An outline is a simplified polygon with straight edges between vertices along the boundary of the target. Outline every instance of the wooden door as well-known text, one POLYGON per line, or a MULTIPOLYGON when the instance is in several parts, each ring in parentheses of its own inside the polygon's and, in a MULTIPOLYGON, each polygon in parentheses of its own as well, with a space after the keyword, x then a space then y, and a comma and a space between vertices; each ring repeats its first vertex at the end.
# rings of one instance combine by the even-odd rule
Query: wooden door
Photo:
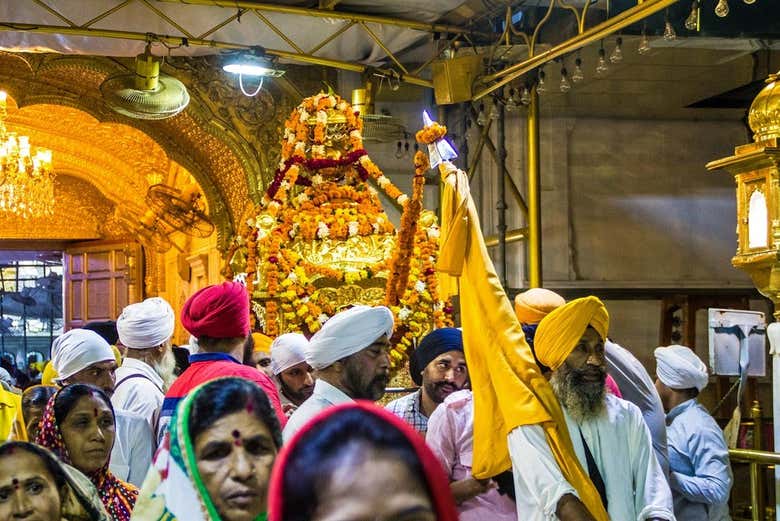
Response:
POLYGON ((140 244, 129 242, 109 242, 91 241, 82 243, 75 243, 66 249, 64 257, 64 330, 77 328, 91 321, 115 320, 125 306, 141 300, 141 279, 142 254, 140 244))

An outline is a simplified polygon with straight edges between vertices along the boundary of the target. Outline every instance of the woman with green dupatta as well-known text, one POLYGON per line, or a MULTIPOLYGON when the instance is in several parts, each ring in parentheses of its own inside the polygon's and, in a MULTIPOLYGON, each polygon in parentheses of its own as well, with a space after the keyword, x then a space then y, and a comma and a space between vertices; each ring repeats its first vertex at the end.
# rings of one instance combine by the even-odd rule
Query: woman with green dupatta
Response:
POLYGON ((203 384, 191 392, 180 402, 170 425, 170 430, 157 453, 154 464, 146 478, 132 516, 132 520, 154 521, 262 521, 266 519, 268 483, 272 466, 281 444, 281 429, 271 404, 264 392, 253 382, 240 378, 220 378, 203 384))

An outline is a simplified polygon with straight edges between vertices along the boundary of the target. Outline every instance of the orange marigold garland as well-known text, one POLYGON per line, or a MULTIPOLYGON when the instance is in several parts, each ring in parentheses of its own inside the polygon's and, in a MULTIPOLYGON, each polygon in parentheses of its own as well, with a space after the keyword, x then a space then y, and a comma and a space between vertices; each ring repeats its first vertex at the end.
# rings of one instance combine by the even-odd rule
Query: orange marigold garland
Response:
MULTIPOLYGON (((415 155, 415 176, 411 198, 399 190, 368 156, 362 142, 362 121, 347 103, 337 96, 320 94, 306 99, 294 110, 285 125, 279 166, 259 206, 240 231, 240 236, 231 247, 229 259, 240 249, 246 249, 246 280, 249 288, 264 295, 265 319, 261 326, 266 335, 275 336, 289 330, 299 330, 311 334, 318 330, 323 322, 338 311, 328 299, 322 299, 314 280, 324 277, 337 283, 352 284, 391 272, 387 282, 388 302, 396 317, 396 326, 391 353, 391 364, 394 369, 401 367, 414 341, 430 328, 450 324, 451 306, 439 301, 434 267, 438 245, 438 227, 429 211, 421 219, 424 173, 428 169, 427 155, 419 153, 415 155), (376 190, 366 182, 370 179, 381 190, 404 209, 393 257, 358 269, 343 269, 310 263, 288 246, 294 241, 348 240, 354 237, 395 235, 395 229, 383 211, 376 190), (333 156, 329 122, 341 118, 342 123, 338 130, 341 137, 340 155, 333 156)), ((233 275, 227 266, 225 275, 233 275)))

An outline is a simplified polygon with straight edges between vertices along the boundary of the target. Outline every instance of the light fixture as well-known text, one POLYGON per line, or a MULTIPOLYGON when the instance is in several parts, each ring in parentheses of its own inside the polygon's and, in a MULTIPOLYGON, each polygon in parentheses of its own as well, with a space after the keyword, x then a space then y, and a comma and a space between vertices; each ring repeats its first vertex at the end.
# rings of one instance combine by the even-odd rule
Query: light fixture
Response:
POLYGON ((750 5, 755 3, 756 0, 743 0, 745 4, 746 4, 750 5))
POLYGON ((691 31, 694 31, 698 29, 700 8, 699 4, 699 0, 693 0, 691 11, 685 22, 685 28, 691 31))
POLYGON ((719 0, 715 8, 715 13, 717 16, 722 18, 728 16, 730 9, 727 0, 719 0))
POLYGON ((581 66, 582 65, 582 61, 580 57, 575 58, 575 67, 573 72, 571 76, 572 83, 578 83, 584 80, 584 73, 581 66))
POLYGON ((664 40, 671 41, 676 39, 676 33, 670 21, 669 16, 669 12, 667 8, 665 16, 665 26, 663 36, 664 40))
POLYGON ((267 77, 278 77, 283 75, 285 70, 277 69, 271 60, 265 56, 265 50, 258 48, 249 52, 234 54, 225 61, 223 65, 223 71, 230 73, 239 75, 239 83, 242 93, 247 96, 252 97, 257 95, 262 87, 264 78, 267 77), (248 77, 259 78, 257 87, 255 91, 250 93, 244 88, 243 77, 248 77))
POLYGON ((516 112, 519 108, 519 103, 517 99, 517 94, 515 88, 510 88, 508 97, 505 106, 507 112, 516 112))
POLYGON ((38 148, 32 155, 28 136, 21 136, 7 131, 5 123, 7 115, 7 94, 0 90, 0 211, 11 213, 24 218, 49 216, 54 214, 54 184, 55 174, 51 165, 52 155, 51 150, 38 148))
POLYGON ((606 59, 606 54, 602 41, 602 45, 598 52, 598 58, 596 67, 595 71, 597 75, 603 75, 607 73, 609 68, 606 59))
POLYGON ((529 105, 531 100, 530 91, 529 86, 525 85, 520 96, 520 103, 525 106, 529 105))
POLYGON ((648 37, 647 38, 646 27, 643 27, 642 34, 638 48, 638 53, 642 55, 649 53, 651 49, 648 37))
POLYGON ((568 74, 566 68, 562 66, 561 71, 561 78, 559 88, 562 93, 565 93, 571 90, 571 85, 568 79, 568 74))
POLYGON ((489 118, 495 121, 499 119, 500 119, 500 110, 499 103, 497 99, 498 98, 494 98, 492 106, 490 111, 489 118))
POLYGON ((480 103, 477 117, 476 121, 477 125, 481 126, 485 126, 486 125, 488 120, 485 111, 484 103, 480 103))
POLYGON ((542 94, 548 91, 547 90, 545 83, 545 75, 544 71, 540 67, 538 74, 537 90, 537 94, 542 94))
POLYGON ((623 42, 622 37, 617 37, 615 47, 609 58, 610 62, 614 64, 620 63, 623 59, 622 44, 623 42))

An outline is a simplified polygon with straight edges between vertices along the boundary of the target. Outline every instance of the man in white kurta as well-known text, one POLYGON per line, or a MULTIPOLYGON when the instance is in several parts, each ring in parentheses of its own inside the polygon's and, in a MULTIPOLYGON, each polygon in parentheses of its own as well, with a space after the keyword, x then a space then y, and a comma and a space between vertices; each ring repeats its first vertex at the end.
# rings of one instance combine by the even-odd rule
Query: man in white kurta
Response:
POLYGON ((116 381, 111 401, 115 409, 130 412, 140 416, 146 420, 152 432, 156 434, 158 420, 167 386, 174 380, 175 359, 171 347, 171 337, 174 331, 175 317, 173 309, 164 299, 156 297, 126 306, 117 320, 119 341, 126 349, 126 356, 122 366, 116 370, 116 381))
MULTIPOLYGON (((608 316, 603 308, 595 309, 574 301, 548 314, 540 323, 535 336, 536 353, 540 362, 554 370, 550 380, 555 394, 562 406, 570 438, 577 458, 602 496, 602 501, 611 519, 617 521, 674 520, 671 492, 654 452, 649 431, 638 408, 630 403, 605 392, 606 364, 604 348, 608 324, 608 316)), ((507 437, 514 470, 518 518, 528 521, 564 519, 582 519, 584 507, 579 501, 574 487, 566 481, 547 442, 543 429, 538 425, 525 425, 512 430, 507 437)))
POLYGON ((384 306, 373 307, 358 305, 337 314, 328 320, 304 348, 306 362, 317 372, 317 378, 312 395, 298 407, 290 417, 283 431, 285 444, 310 420, 323 410, 335 405, 358 399, 376 401, 384 395, 389 378, 389 339, 392 335, 394 323, 392 312, 384 306))

